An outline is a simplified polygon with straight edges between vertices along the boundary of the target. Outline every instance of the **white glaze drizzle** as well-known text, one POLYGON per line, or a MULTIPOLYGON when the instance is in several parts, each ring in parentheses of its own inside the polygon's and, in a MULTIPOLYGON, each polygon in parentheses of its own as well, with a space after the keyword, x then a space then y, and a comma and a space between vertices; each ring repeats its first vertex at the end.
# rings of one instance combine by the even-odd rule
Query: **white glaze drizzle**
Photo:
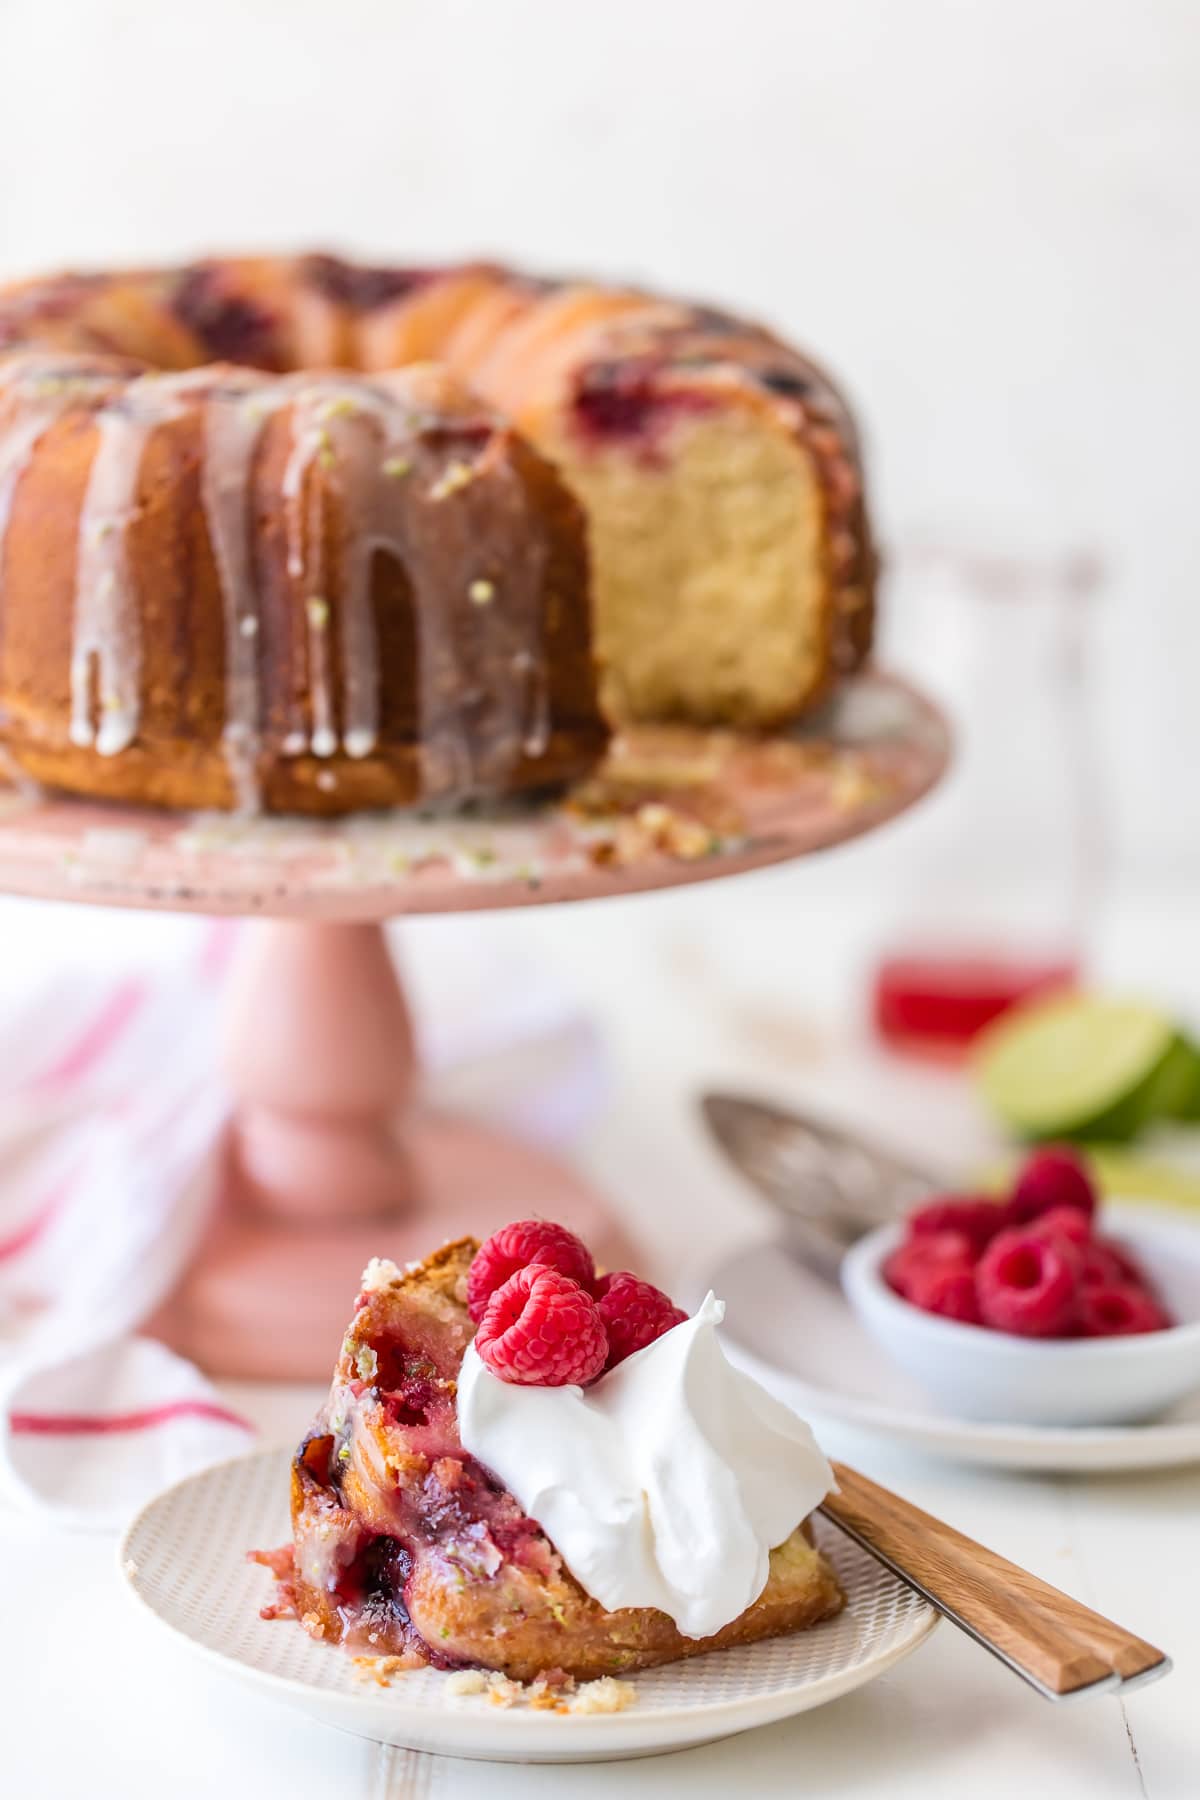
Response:
POLYGON ((389 396, 365 385, 352 387, 339 377, 306 380, 293 414, 293 445, 281 488, 289 504, 288 570, 304 592, 308 629, 312 726, 307 745, 317 756, 331 756, 340 745, 355 760, 370 755, 377 746, 379 727, 379 679, 377 638, 372 599, 372 561, 379 548, 403 556, 403 545, 378 525, 388 429, 395 426, 396 406, 389 396), (308 479, 313 461, 320 462, 339 491, 342 513, 336 579, 331 581, 323 550, 323 515, 320 487, 308 479), (339 739, 333 694, 329 630, 332 620, 330 590, 336 591, 342 683, 340 701, 342 727, 339 739))
MULTIPOLYGON (((320 485, 308 478, 312 464, 329 449, 329 434, 317 415, 331 403, 323 385, 308 381, 294 395, 291 448, 280 484, 286 511, 287 572, 300 589, 306 620, 311 724, 306 735, 306 747, 318 757, 332 757, 338 746, 333 696, 329 633, 330 611, 326 591, 322 497, 320 485)), ((297 717, 292 730, 304 730, 297 717)))
MULTIPOLYGON (((9 422, 0 439, 0 606, 2 610, 7 533, 16 491, 40 441, 59 418, 84 397, 91 398, 98 386, 112 385, 112 373, 72 369, 64 376, 61 357, 44 358, 23 356, 0 366, 0 398, 6 389, 31 390, 33 402, 26 413, 9 422)), ((18 792, 28 797, 41 791, 25 772, 7 745, 0 744, 0 772, 18 792)), ((7 715, 0 712, 0 729, 7 725, 7 715)))
MULTIPOLYGON (((279 487, 285 510, 286 569, 305 612, 311 709, 307 721, 295 710, 280 745, 284 754, 369 756, 378 745, 380 690, 372 574, 378 553, 397 559, 411 583, 418 636, 416 682, 423 794, 430 799, 499 789, 519 755, 542 755, 549 739, 549 700, 540 639, 545 547, 516 469, 485 451, 479 462, 435 464, 415 429, 413 397, 402 376, 365 382, 332 375, 267 378, 248 370, 197 369, 182 374, 144 376, 121 386, 96 412, 97 443, 79 523, 71 681, 71 739, 108 757, 134 741, 140 720, 142 641, 128 550, 146 447, 156 428, 184 416, 186 398, 202 404, 201 498, 224 609, 226 677, 225 753, 239 811, 257 810, 262 724, 259 597, 256 586, 251 495, 255 457, 267 418, 290 404, 292 441, 279 487), (489 538, 496 548, 497 572, 480 571, 469 490, 485 474, 489 538), (339 489, 343 514, 332 569, 326 553, 323 483, 307 478, 316 459, 339 489), (466 669, 454 618, 464 612, 473 622, 477 670, 466 669), (336 701, 329 625, 335 598, 342 682, 336 701), (496 604, 471 605, 470 589, 488 589, 496 604)), ((84 371, 72 375, 0 437, 0 553, 17 483, 46 429, 79 398, 79 383, 113 382, 112 373, 84 371)))
POLYGON ((155 428, 184 416, 183 397, 212 376, 201 370, 178 375, 146 375, 131 382, 95 415, 98 438, 79 522, 74 635, 70 672, 72 742, 107 757, 120 753, 134 741, 140 721, 142 656, 140 620, 128 555, 128 532, 135 515, 145 448, 155 428), (94 697, 99 703, 99 724, 95 718, 94 697))
POLYGON ((0 366, 0 398, 6 389, 29 390, 33 400, 27 413, 9 422, 0 438, 0 578, 2 582, 5 542, 16 490, 40 440, 56 421, 98 387, 111 386, 115 377, 109 372, 73 372, 64 377, 61 358, 27 358, 0 366))
POLYGON ((495 603, 482 609, 492 624, 497 653, 512 679, 502 684, 497 699, 503 713, 499 747, 504 763, 510 767, 520 753, 535 759, 545 754, 550 739, 550 707, 546 660, 542 644, 546 549, 545 537, 530 512, 527 489, 510 461, 505 462, 499 475, 505 497, 511 540, 495 603))
POLYGON ((9 425, 0 439, 0 574, 2 570, 4 542, 16 489, 38 443, 59 416, 59 409, 39 404, 24 417, 9 425))
POLYGON ((523 680, 525 694, 523 748, 527 756, 534 759, 544 756, 549 745, 552 730, 549 685, 544 657, 526 649, 516 651, 512 661, 513 672, 523 680))
POLYGON ((411 578, 420 639, 415 670, 424 791, 429 798, 475 791, 474 761, 463 719, 463 699, 446 592, 422 590, 417 517, 422 496, 415 466, 412 482, 387 471, 417 461, 412 405, 401 385, 394 391, 385 378, 351 385, 337 378, 306 382, 294 411, 293 444, 281 488, 288 504, 288 570, 305 595, 308 618, 312 728, 307 745, 317 755, 331 755, 338 746, 329 653, 330 589, 337 592, 342 676, 342 746, 351 757, 368 756, 377 744, 379 723, 379 668, 372 590, 373 562, 379 553, 395 558, 411 578), (313 461, 319 461, 339 488, 343 511, 336 581, 325 564, 320 486, 307 478, 313 461))
POLYGON ((542 755, 548 741, 541 615, 545 551, 540 524, 531 516, 526 486, 494 437, 473 462, 454 457, 431 484, 423 472, 414 469, 405 529, 419 628, 417 681, 423 786, 431 796, 501 793, 521 754, 542 755), (468 615, 475 646, 467 651, 453 630, 456 611, 468 615), (438 586, 423 592, 420 577, 437 562, 438 586), (470 595, 479 584, 491 591, 485 604, 475 605, 470 595), (486 494, 486 513, 476 514, 476 496, 486 494), (480 565, 484 555, 494 558, 494 566, 480 565), (437 557, 420 553, 436 545, 437 557))
POLYGON ((261 795, 258 770, 262 727, 259 670, 261 616, 255 574, 249 505, 254 461, 265 422, 286 398, 276 385, 248 372, 236 376, 231 370, 220 389, 211 393, 205 410, 201 494, 223 604, 225 627, 225 717, 222 743, 239 813, 258 811, 261 795))
POLYGON ((368 390, 385 428, 371 508, 372 524, 364 543, 367 573, 377 553, 393 556, 405 569, 410 583, 418 640, 416 647, 417 750, 421 760, 423 793, 433 801, 452 794, 466 797, 476 791, 475 761, 464 711, 469 700, 454 643, 451 612, 452 595, 422 584, 429 559, 421 554, 422 529, 441 513, 427 498, 432 474, 422 455, 412 456, 420 441, 414 432, 413 403, 401 373, 391 379, 384 374, 368 390), (412 464, 404 476, 388 475, 398 460, 412 464))
POLYGON ((503 500, 504 540, 504 565, 495 582, 496 597, 478 609, 488 636, 493 664, 504 670, 508 678, 498 683, 493 692, 492 722, 489 737, 489 771, 497 785, 522 754, 542 755, 546 744, 544 709, 544 661, 539 646, 545 555, 544 538, 529 513, 527 490, 510 461, 506 461, 493 473, 489 500, 497 519, 503 500))
POLYGON ((335 432, 341 452, 344 550, 341 573, 340 636, 343 684, 343 746, 347 755, 356 760, 371 754, 377 745, 380 722, 380 700, 378 639, 373 600, 372 570, 376 551, 389 546, 397 553, 393 540, 380 541, 379 525, 381 485, 387 479, 382 473, 381 435, 374 418, 364 418, 362 428, 353 431, 354 415, 338 421, 335 432))

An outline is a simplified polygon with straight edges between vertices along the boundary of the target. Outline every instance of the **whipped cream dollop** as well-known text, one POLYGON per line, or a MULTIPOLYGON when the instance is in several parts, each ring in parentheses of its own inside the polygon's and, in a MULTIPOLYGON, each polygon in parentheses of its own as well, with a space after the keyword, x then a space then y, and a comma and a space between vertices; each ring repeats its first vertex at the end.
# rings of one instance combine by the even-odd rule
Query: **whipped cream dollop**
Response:
POLYGON ((716 1334, 725 1306, 710 1293, 695 1315, 619 1365, 590 1388, 520 1386, 497 1379, 469 1346, 460 1371, 457 1404, 461 1441, 468 1452, 492 1470, 545 1532, 585 1591, 606 1608, 656 1607, 670 1616, 683 1636, 705 1637, 732 1621, 759 1596, 767 1580, 769 1556, 834 1486, 832 1471, 805 1423, 727 1359, 716 1334))

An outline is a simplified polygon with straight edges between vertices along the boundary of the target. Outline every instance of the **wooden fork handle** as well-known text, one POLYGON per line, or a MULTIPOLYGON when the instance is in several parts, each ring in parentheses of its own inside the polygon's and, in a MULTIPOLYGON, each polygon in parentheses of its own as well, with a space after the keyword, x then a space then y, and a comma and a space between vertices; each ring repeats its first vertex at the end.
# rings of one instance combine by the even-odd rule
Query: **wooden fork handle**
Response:
POLYGON ((1165 1672, 1170 1665, 1163 1652, 848 1467, 833 1464, 840 1491, 828 1495, 820 1510, 952 1620, 1049 1698, 1063 1699, 1087 1690, 1098 1691, 1165 1672))

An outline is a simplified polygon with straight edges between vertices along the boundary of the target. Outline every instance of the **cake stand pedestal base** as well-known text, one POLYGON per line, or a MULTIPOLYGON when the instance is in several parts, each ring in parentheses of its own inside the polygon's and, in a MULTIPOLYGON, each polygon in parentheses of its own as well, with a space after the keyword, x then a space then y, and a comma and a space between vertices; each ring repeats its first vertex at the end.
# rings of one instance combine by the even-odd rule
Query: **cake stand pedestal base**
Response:
POLYGON ((467 1234, 482 1237, 512 1218, 541 1214, 571 1226, 607 1267, 627 1265, 632 1253, 602 1201, 582 1180, 539 1149, 468 1121, 422 1108, 408 1008, 379 925, 276 923, 257 926, 234 980, 228 1017, 225 1062, 238 1105, 224 1149, 223 1187, 209 1234, 179 1287, 149 1329, 216 1376, 324 1381, 335 1357, 363 1267, 373 1255, 404 1262, 423 1257, 441 1241, 467 1234))

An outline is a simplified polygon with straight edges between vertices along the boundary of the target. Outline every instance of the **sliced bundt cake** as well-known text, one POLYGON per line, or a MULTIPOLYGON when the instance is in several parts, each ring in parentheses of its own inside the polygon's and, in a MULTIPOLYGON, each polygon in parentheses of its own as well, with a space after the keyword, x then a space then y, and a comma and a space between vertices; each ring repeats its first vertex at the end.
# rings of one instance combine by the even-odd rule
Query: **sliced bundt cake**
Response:
POLYGON ((827 378, 770 334, 729 317, 624 289, 544 282, 479 263, 450 269, 373 268, 315 256, 211 261, 176 270, 58 277, 0 293, 0 741, 25 773, 75 791, 177 806, 249 806, 322 812, 500 794, 573 780, 596 763, 607 734, 597 703, 593 634, 607 716, 769 728, 796 717, 869 650, 873 572, 853 425, 827 378))

